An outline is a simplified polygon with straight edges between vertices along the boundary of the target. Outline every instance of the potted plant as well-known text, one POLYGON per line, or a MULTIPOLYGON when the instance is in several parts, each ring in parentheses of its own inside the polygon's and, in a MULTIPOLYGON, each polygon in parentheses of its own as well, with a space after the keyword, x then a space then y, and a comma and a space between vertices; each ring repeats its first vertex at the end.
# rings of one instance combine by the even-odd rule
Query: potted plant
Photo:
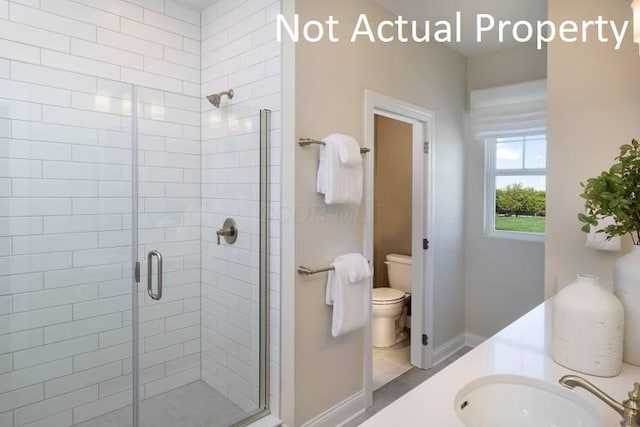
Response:
POLYGON ((586 183, 581 183, 584 191, 580 196, 585 199, 585 213, 578 214, 578 219, 583 225, 582 230, 587 233, 604 218, 609 217, 615 222, 597 231, 606 234, 608 240, 616 236, 629 235, 634 244, 632 252, 622 257, 616 262, 614 270, 614 291, 625 307, 625 319, 624 358, 625 362, 640 366, 640 143, 634 139, 631 143, 620 146, 620 154, 615 158, 616 162, 608 170, 603 172, 598 177, 588 179, 586 183))
POLYGON ((591 226, 597 226, 599 220, 605 217, 612 217, 615 221, 615 225, 610 225, 599 231, 605 233, 608 239, 617 236, 630 235, 634 245, 640 245, 640 143, 634 139, 631 144, 625 144, 620 147, 620 154, 616 159, 617 163, 611 166, 609 170, 603 172, 597 177, 588 179, 586 183, 581 183, 584 191, 581 197, 585 199, 586 213, 579 214, 579 220, 584 224, 582 231, 589 232, 591 226))

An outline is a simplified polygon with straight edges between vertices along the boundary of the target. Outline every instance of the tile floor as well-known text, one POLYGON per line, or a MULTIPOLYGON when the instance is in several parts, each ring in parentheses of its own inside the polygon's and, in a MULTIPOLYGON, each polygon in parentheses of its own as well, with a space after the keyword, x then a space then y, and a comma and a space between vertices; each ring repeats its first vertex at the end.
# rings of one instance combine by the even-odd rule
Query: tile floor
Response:
POLYGON ((403 341, 390 348, 373 348, 373 389, 376 390, 398 377, 412 368, 410 361, 410 339, 408 338, 403 341))
MULTIPOLYGON (((142 401, 140 408, 140 427, 174 427, 178 426, 191 427, 216 427, 227 426, 247 416, 245 412, 210 387, 201 380, 160 395, 142 401)), ((112 412, 78 425, 75 427, 132 427, 131 406, 120 410, 112 412)))
POLYGON ((373 393, 373 405, 366 411, 356 418, 345 424, 341 427, 356 427, 375 414, 409 391, 425 381, 454 362, 472 349, 471 347, 465 347, 454 354, 433 368, 428 370, 423 370, 416 368, 412 368, 397 378, 381 387, 373 393))
MULTIPOLYGON (((246 413, 200 380, 185 386, 143 401, 141 405, 141 427, 174 427, 178 426, 199 427, 220 427, 229 425, 245 417, 246 413)), ((465 347, 432 369, 424 370, 411 367, 373 392, 373 406, 359 416, 342 427, 356 427, 394 401, 455 361, 472 349, 465 347)), ((110 413, 78 425, 76 427, 132 427, 131 406, 121 410, 110 413)), ((391 348, 378 352, 377 358, 389 361, 401 365, 405 353, 408 361, 408 340, 391 348)))

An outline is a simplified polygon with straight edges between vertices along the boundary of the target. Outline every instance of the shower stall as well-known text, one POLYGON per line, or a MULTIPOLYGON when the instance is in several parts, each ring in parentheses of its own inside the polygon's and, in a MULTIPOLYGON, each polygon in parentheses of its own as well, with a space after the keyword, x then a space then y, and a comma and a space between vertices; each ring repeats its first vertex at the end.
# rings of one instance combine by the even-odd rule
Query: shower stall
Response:
MULTIPOLYGON (((270 230, 271 190, 274 184, 271 99, 279 97, 275 90, 260 94, 260 82, 267 78, 266 61, 280 61, 277 55, 245 60, 236 67, 262 66, 261 76, 220 78, 222 66, 231 75, 237 54, 227 52, 212 28, 223 14, 236 11, 232 2, 210 0, 211 8, 194 13, 186 7, 196 1, 61 1, 53 11, 45 0, 34 6, 11 2, 9 19, 0 14, 0 25, 11 25, 12 42, 0 41, 0 427, 127 427, 225 427, 246 425, 268 414, 273 397, 270 370, 276 339, 269 336, 278 319, 270 319, 270 279, 278 275, 273 269, 274 230, 270 230), (70 40, 68 53, 61 53, 56 43, 70 40), (112 26, 111 16, 118 16, 118 27, 112 26), (27 24, 33 33, 20 32, 27 24)), ((246 0, 234 16, 241 21, 243 13, 256 14, 265 2, 246 0)), ((254 39, 267 33, 257 24, 247 33, 254 39)), ((263 27, 272 22, 263 9, 263 27)))
MULTIPOLYGON (((0 402, 37 396, 43 399, 13 409, 2 426, 19 426, 42 420, 44 425, 121 426, 229 426, 260 415, 267 409, 267 317, 268 297, 267 232, 270 111, 231 106, 208 112, 201 126, 201 98, 99 79, 96 94, 77 94, 74 109, 44 105, 42 114, 11 121, 12 138, 2 141, 4 197, 0 199, 3 252, 0 262, 0 297, 5 315, 0 318, 0 351, 4 375, 0 376, 0 402), (237 160, 229 170, 220 172, 220 156, 237 160), (227 218, 235 226, 224 227, 227 218)), ((21 109, 18 100, 0 113, 21 109)))

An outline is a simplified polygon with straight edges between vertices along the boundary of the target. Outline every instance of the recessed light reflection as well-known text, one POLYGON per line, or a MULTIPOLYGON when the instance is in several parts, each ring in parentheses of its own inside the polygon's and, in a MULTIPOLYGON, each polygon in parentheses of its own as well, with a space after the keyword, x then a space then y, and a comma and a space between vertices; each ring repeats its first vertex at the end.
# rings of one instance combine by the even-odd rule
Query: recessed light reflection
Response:
POLYGON ((151 118, 155 120, 164 120, 165 116, 165 108, 162 106, 155 105, 151 105, 150 112, 151 118))
POLYGON ((213 128, 219 128, 221 127, 222 119, 220 112, 221 111, 210 111, 209 114, 209 126, 213 128))
POLYGON ((131 101, 129 100, 124 100, 123 98, 122 103, 122 114, 126 116, 131 116, 132 111, 131 106, 131 101))
POLYGON ((106 96, 96 95, 95 94, 94 102, 96 110, 106 112, 110 111, 111 105, 111 98, 106 96))
POLYGON ((238 119, 234 117, 230 117, 228 121, 228 125, 229 129, 233 131, 237 131, 240 130, 241 126, 241 121, 238 119))

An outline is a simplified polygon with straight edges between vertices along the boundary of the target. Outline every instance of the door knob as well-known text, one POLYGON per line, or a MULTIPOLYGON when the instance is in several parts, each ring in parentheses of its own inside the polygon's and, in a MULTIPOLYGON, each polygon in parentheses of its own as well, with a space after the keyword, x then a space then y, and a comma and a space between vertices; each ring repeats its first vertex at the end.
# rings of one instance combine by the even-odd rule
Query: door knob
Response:
POLYGON ((229 244, 233 244, 236 242, 238 235, 238 230, 235 222, 232 218, 228 218, 223 222, 223 227, 216 232, 217 238, 217 244, 220 245, 221 243, 221 237, 224 237, 225 242, 229 244))

